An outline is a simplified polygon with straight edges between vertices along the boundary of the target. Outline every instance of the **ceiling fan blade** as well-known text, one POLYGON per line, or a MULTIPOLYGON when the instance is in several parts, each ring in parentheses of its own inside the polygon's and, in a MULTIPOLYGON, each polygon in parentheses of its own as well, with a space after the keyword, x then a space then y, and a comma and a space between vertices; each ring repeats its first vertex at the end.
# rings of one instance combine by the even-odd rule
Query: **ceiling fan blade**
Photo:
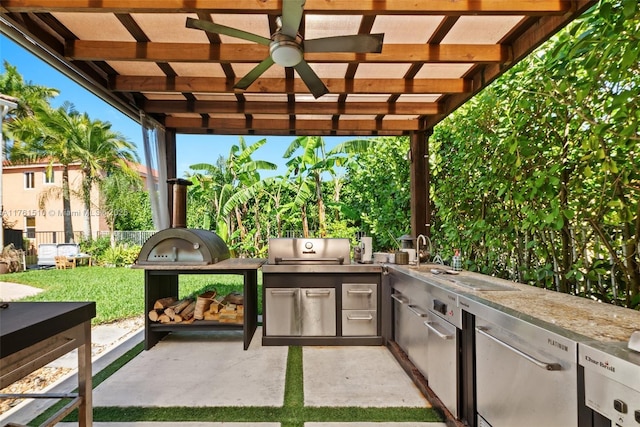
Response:
POLYGON ((364 35, 355 35, 339 36, 305 40, 303 46, 305 52, 343 52, 366 53, 380 53, 382 49, 384 34, 374 34, 364 35))
POLYGON ((283 5, 282 18, 282 25, 281 32, 289 36, 294 39, 296 38, 302 18, 304 5, 306 0, 284 0, 283 5))
POLYGON ((295 69, 307 86, 312 94, 316 99, 328 93, 329 91, 322 81, 305 60, 303 60, 295 66, 295 69))
POLYGON ((245 90, 259 77, 274 64, 273 59, 269 56, 255 67, 240 80, 234 87, 240 89, 245 90))
POLYGON ((271 41, 270 39, 251 33, 237 29, 213 23, 209 21, 187 18, 186 25, 187 28, 200 29, 212 33, 225 35, 241 39, 255 42, 264 45, 269 45, 271 41))

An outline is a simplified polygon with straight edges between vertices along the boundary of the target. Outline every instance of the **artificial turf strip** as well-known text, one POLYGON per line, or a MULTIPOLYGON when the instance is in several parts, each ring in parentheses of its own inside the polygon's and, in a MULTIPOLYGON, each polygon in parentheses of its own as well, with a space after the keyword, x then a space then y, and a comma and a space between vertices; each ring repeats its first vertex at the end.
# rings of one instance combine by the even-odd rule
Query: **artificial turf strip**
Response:
POLYGON ((288 349, 288 354, 285 379, 284 402, 284 407, 304 407, 303 364, 302 347, 298 346, 290 346, 288 349))
MULTIPOLYGON (((288 350, 283 407, 153 407, 95 407, 93 411, 94 422, 109 422, 161 421, 172 422, 186 421, 235 422, 280 422, 282 427, 303 427, 304 423, 312 421, 341 422, 440 422, 444 421, 439 412, 431 408, 400 407, 378 408, 348 407, 304 407, 303 369, 303 354, 301 346, 291 346, 288 350)), ((97 386, 141 352, 143 347, 141 343, 104 369, 94 377, 93 386, 97 386)), ((28 425, 39 425, 61 407, 66 402, 59 402, 28 425)), ((73 411, 64 421, 77 422, 77 411, 73 411)))
MULTIPOLYGON (((304 407, 300 408, 280 407, 164 407, 160 408, 140 407, 100 407, 94 408, 94 422, 101 422, 166 421, 239 422, 281 422, 283 426, 301 426, 305 422, 315 421, 342 422, 444 422, 437 412, 430 408, 403 407, 383 408, 344 407, 304 407)), ((77 421, 75 414, 73 419, 64 421, 77 421)))

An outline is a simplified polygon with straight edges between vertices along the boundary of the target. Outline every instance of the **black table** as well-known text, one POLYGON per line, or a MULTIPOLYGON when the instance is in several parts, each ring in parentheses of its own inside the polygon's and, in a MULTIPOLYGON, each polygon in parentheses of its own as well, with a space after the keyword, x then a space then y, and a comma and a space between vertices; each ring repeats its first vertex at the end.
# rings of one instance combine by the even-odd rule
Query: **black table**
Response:
POLYGON ((77 407, 79 411, 79 426, 89 427, 93 424, 92 408, 91 320, 96 314, 95 302, 8 302, 0 310, 0 389, 7 386, 65 354, 78 348, 78 393, 8 394, 0 395, 0 398, 68 398, 72 401, 49 418, 43 425, 51 425, 57 423, 77 407))

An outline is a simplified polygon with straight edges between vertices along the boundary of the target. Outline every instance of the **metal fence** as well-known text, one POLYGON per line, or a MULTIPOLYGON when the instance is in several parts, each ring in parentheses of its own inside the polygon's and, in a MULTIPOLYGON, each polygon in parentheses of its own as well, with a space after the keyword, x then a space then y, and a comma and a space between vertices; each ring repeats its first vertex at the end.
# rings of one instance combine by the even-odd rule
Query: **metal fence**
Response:
MULTIPOLYGON (((142 246, 151 236, 157 232, 156 230, 146 230, 142 231, 114 231, 114 238, 116 243, 129 243, 138 245, 142 246)), ((110 232, 106 231, 99 231, 97 237, 110 237, 110 232)))
POLYGON ((39 244, 72 243, 80 243, 84 238, 84 233, 79 231, 73 233, 73 237, 72 242, 65 241, 65 233, 62 231, 26 231, 22 233, 24 239, 30 243, 24 245, 27 252, 32 251, 35 253, 39 244))

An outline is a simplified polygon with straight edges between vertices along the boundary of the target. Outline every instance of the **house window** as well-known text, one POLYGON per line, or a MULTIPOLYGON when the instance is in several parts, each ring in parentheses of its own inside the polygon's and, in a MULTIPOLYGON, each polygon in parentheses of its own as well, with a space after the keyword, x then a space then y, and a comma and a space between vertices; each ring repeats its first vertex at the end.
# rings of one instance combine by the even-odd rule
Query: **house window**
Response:
POLYGON ((24 177, 24 184, 26 189, 30 189, 35 188, 34 172, 25 172, 24 177))
POLYGON ((44 172, 44 184, 53 184, 54 182, 54 170, 52 169, 47 168, 44 172))
POLYGON ((26 226, 27 238, 32 239, 36 238, 36 218, 33 216, 28 216, 26 217, 25 218, 26 222, 26 226))

